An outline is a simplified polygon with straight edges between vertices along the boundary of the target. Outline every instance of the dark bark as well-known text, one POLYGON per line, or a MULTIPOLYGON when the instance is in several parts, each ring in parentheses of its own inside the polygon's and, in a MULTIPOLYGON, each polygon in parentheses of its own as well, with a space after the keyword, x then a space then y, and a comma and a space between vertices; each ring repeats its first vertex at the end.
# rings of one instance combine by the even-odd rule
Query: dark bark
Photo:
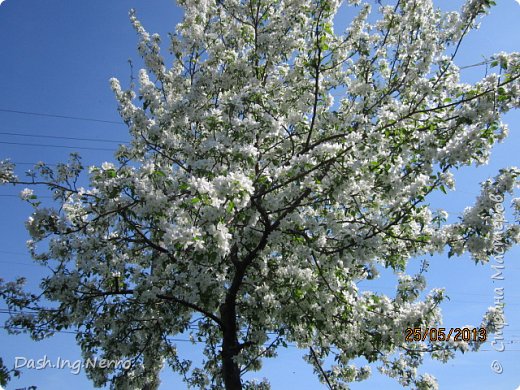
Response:
POLYGON ((257 252, 265 247, 269 233, 265 232, 259 244, 243 261, 239 261, 238 256, 238 248, 235 244, 231 251, 230 258, 235 267, 235 273, 231 284, 227 292, 224 303, 219 307, 222 335, 222 374, 226 390, 241 390, 242 388, 240 367, 233 358, 238 356, 241 350, 241 345, 238 339, 238 331, 236 306, 238 293, 241 286, 247 269, 256 256, 257 252))
POLYGON ((240 368, 234 359, 240 352, 240 345, 237 336, 236 311, 236 306, 235 297, 232 297, 228 294, 226 301, 220 308, 221 315, 223 336, 222 351, 222 374, 226 390, 241 390, 242 388, 240 368))
POLYGON ((159 389, 160 381, 157 377, 153 382, 148 383, 144 385, 142 390, 157 390, 159 389))

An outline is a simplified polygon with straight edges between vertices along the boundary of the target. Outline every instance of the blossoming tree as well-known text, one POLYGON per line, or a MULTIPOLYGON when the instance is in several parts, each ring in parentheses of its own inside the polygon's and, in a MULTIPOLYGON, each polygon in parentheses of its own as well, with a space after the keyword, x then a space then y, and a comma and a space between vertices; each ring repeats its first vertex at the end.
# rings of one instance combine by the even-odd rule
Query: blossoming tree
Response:
MULTIPOLYGON (((110 381, 116 388, 157 388, 157 374, 165 364, 181 374, 190 386, 208 389, 268 388, 268 382, 245 381, 243 373, 260 369, 262 359, 276 356, 276 349, 291 342, 306 351, 305 358, 325 385, 336 390, 369 376, 370 369, 350 364, 357 356, 380 364, 380 370, 406 386, 437 388, 434 378, 416 373, 426 353, 445 362, 458 350, 478 349, 480 342, 429 341, 405 342, 406 327, 433 327, 440 323, 439 303, 444 299, 442 289, 421 294, 425 287, 424 271, 412 276, 405 273, 408 260, 449 250, 450 256, 469 252, 475 262, 486 263, 498 245, 506 249, 519 240, 519 224, 508 225, 500 236, 492 228, 503 219, 493 207, 518 185, 518 168, 502 169, 495 178, 482 183, 482 193, 457 223, 447 223, 445 212, 432 211, 426 202, 430 194, 454 187, 453 169, 486 162, 492 146, 507 135, 501 114, 519 106, 520 54, 497 54, 489 62, 497 71, 472 84, 461 83, 455 57, 461 41, 493 3, 489 0, 467 0, 459 12, 442 12, 429 0, 366 1, 350 0, 342 4, 353 19, 344 33, 335 32, 332 21, 341 4, 334 0, 183 0, 185 17, 169 40, 170 61, 161 55, 159 35, 150 35, 131 12, 145 66, 140 72, 138 90, 123 90, 116 79, 111 80, 122 117, 131 132, 131 144, 118 148, 116 162, 90 168, 88 189, 76 184, 82 168, 78 156, 54 169, 40 163, 26 180, 16 177, 12 163, 1 163, 1 181, 24 185, 45 184, 52 190, 57 207, 44 207, 29 188, 21 196, 36 207, 26 225, 33 239, 28 243, 34 260, 52 267, 53 273, 42 281, 42 296, 24 291, 24 279, 1 283, 0 292, 14 313, 7 324, 13 329, 26 329, 38 340, 64 328, 74 328, 85 358, 132 359, 131 367, 87 368, 96 386, 110 381), (183 333, 205 343, 203 367, 194 367, 178 353, 171 336, 183 333), (395 271, 399 281, 394 296, 359 290, 357 283, 376 278, 382 266, 395 271), (28 316, 25 309, 35 310, 38 315, 28 316)), ((480 325, 491 333, 503 318, 498 310, 489 309, 480 325)))

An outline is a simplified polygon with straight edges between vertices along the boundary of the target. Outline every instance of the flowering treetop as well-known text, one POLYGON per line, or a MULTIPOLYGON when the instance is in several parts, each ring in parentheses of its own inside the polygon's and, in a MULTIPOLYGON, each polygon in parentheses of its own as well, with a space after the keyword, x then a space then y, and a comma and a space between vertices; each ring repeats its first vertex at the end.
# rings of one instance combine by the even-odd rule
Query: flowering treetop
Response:
MULTIPOLYGON (((6 183, 45 184, 52 190, 58 207, 43 207, 32 192, 24 189, 21 196, 36 207, 26 225, 33 239, 28 244, 35 260, 52 267, 54 273, 42 281, 43 297, 54 304, 46 307, 36 295, 22 291, 23 280, 1 284, 0 291, 12 309, 37 309, 38 316, 14 315, 8 324, 27 328, 35 338, 45 337, 64 327, 78 328, 78 341, 86 358, 96 355, 134 359, 130 370, 88 368, 94 383, 137 388, 157 385, 156 374, 165 363, 183 375, 189 385, 202 388, 267 388, 267 383, 243 382, 243 373, 260 368, 262 358, 275 356, 277 348, 291 342, 308 351, 306 357, 323 383, 335 389, 369 376, 370 369, 349 364, 358 357, 380 362, 382 372, 416 388, 436 388, 434 377, 416 374, 425 352, 445 362, 458 350, 478 349, 479 342, 404 342, 405 327, 439 325, 443 290, 435 290, 418 299, 425 286, 424 270, 415 276, 404 273, 409 259, 449 250, 450 256, 469 252, 476 262, 486 263, 498 244, 504 250, 520 240, 518 220, 498 236, 492 228, 502 217, 491 209, 518 185, 519 168, 506 168, 482 185, 482 193, 457 223, 448 224, 445 211, 432 211, 427 202, 429 194, 454 188, 453 169, 487 162, 492 145, 506 137, 507 129, 500 118, 508 110, 519 107, 520 54, 499 53, 489 61, 496 71, 473 84, 460 83, 455 57, 461 41, 493 3, 489 0, 468 0, 459 12, 442 12, 429 0, 398 0, 373 7, 371 2, 351 0, 343 3, 355 15, 344 33, 335 32, 333 19, 342 3, 328 0, 203 0, 179 2, 186 14, 170 39, 171 65, 160 52, 160 36, 146 32, 133 11, 130 18, 139 36, 138 49, 144 60, 137 91, 122 89, 117 79, 110 80, 132 138, 131 145, 118 148, 117 162, 89 168, 89 188, 79 188, 75 181, 83 168, 77 156, 54 169, 40 163, 27 180, 19 179, 7 160, 0 167, 1 180, 6 183), (192 367, 177 351, 169 336, 185 332, 205 342, 203 367, 192 367), (394 269, 400 279, 394 296, 359 291, 358 282, 377 278, 379 267, 394 269), (36 251, 38 241, 49 245, 44 252, 36 251)), ((491 308, 480 325, 491 333, 502 319, 499 311, 491 308)), ((513 206, 519 212, 520 202, 514 199, 513 206)))

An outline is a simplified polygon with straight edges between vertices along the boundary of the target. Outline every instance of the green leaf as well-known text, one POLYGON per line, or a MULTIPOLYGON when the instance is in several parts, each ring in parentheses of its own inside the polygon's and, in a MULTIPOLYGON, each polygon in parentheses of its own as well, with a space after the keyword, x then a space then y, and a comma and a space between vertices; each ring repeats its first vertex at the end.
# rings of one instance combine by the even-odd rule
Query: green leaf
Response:
POLYGON ((116 171, 114 170, 116 169, 109 169, 105 171, 106 175, 111 178, 115 178, 117 175, 116 171))
POLYGON ((329 22, 327 22, 325 23, 323 28, 325 32, 331 35, 333 35, 332 24, 329 22))

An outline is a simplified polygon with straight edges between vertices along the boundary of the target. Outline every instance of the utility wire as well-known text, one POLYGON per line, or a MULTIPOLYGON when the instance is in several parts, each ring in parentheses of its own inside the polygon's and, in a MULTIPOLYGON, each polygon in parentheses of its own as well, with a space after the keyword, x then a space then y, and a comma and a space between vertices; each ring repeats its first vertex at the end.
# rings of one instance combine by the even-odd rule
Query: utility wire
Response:
MULTIPOLYGON (((0 194, 0 197, 18 198, 20 198, 20 196, 19 195, 11 194, 0 194)), ((38 196, 38 199, 51 199, 54 197, 48 196, 38 196)))
POLYGON ((0 250, 0 253, 16 255, 27 255, 27 253, 17 252, 2 250, 0 250))
POLYGON ((0 141, 0 144, 12 145, 29 146, 45 147, 58 148, 75 149, 88 150, 105 151, 109 151, 113 152, 116 150, 107 148, 86 147, 74 146, 62 145, 40 144, 22 143, 12 142, 0 141))
MULTIPOLYGON (((203 341, 175 338, 167 338, 171 341, 176 342, 186 342, 200 344, 205 344, 205 342, 203 341)), ((75 331, 59 330, 55 330, 54 333, 77 334, 82 332, 75 331)), ((506 349, 500 353, 507 352, 520 352, 520 349, 506 349)), ((495 352, 495 349, 479 349, 478 352, 495 352)), ((287 343, 287 347, 297 348, 297 345, 293 343, 287 343)), ((16 327, 11 327, 10 329, 18 330, 23 331, 27 329, 16 327)), ((0 326, 0 328, 8 330, 8 327, 4 326, 0 326)), ((265 342, 264 346, 268 346, 270 344, 265 342)))
POLYGON ((13 132, 0 132, 0 135, 20 136, 23 137, 39 138, 60 139, 68 140, 89 141, 94 142, 117 143, 124 143, 127 141, 118 140, 102 139, 88 138, 68 137, 64 136, 42 135, 28 134, 13 132))
MULTIPOLYGON (((7 308, 0 308, 0 314, 19 314, 34 315, 38 314, 38 311, 32 310, 20 310, 16 311, 14 310, 10 310, 7 308)), ((513 335, 508 337, 511 339, 503 340, 504 344, 513 344, 520 343, 520 339, 516 336, 513 335)), ((187 329, 194 330, 199 330, 199 325, 189 325, 187 329)), ((505 329, 509 332, 516 332, 518 329, 505 329)), ((272 335, 276 335, 276 332, 266 332, 267 334, 272 335)), ((41 311, 54 311, 52 310, 46 310, 42 309, 41 311)))
POLYGON ((5 261, 0 261, 0 264, 13 264, 17 265, 24 266, 36 267, 41 268, 41 266, 37 264, 32 264, 19 262, 5 261))
POLYGON ((470 68, 479 66, 486 65, 492 62, 491 58, 490 60, 486 60, 481 62, 469 65, 459 67, 460 70, 470 68))
POLYGON ((13 110, 8 109, 0 108, 0 112, 14 113, 18 114, 27 115, 50 117, 65 119, 76 120, 96 122, 116 124, 121 125, 125 124, 122 122, 93 118, 62 115, 51 114, 47 113, 33 112, 29 111, 13 110))
MULTIPOLYGON (((15 161, 11 162, 16 165, 29 165, 33 166, 38 164, 39 163, 31 162, 13 162, 15 161)), ((51 166, 55 166, 59 164, 55 163, 45 163, 45 165, 51 166)))

